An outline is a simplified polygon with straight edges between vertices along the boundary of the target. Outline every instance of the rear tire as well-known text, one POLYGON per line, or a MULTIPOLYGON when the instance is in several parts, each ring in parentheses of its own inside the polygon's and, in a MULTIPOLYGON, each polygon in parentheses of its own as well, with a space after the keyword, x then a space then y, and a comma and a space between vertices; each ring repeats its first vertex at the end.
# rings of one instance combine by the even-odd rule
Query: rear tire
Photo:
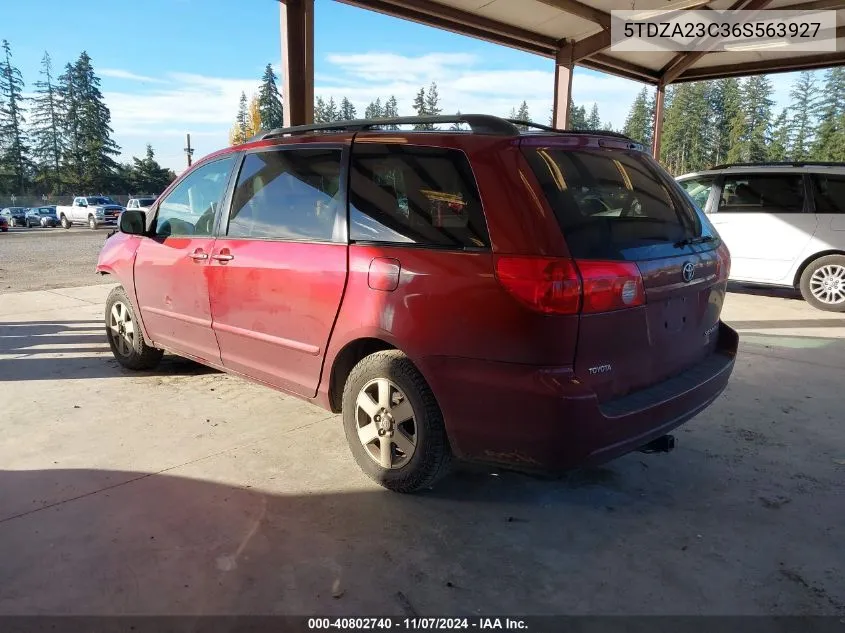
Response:
POLYGON ((107 340, 115 358, 122 366, 132 370, 147 370, 152 369, 158 364, 162 357, 163 351, 148 345, 145 340, 132 305, 122 287, 117 287, 111 291, 106 301, 105 314, 105 323, 107 340))
POLYGON ((60 223, 63 229, 68 229, 72 226, 70 222, 65 215, 62 215, 60 219, 60 223))
POLYGON ((407 356, 398 350, 388 350, 371 354, 360 361, 352 370, 345 384, 342 401, 342 414, 345 433, 353 456, 361 469, 372 479, 384 487, 395 492, 408 493, 431 487, 448 472, 452 457, 442 415, 433 393, 423 377, 407 356))
POLYGON ((15 218, 11 218, 9 221, 9 223, 10 227, 15 228, 17 225, 16 219, 15 218))
POLYGON ((799 288, 804 299, 812 306, 823 311, 838 312, 845 312, 845 256, 839 255, 827 255, 819 258, 810 263, 803 272, 800 279, 799 288))

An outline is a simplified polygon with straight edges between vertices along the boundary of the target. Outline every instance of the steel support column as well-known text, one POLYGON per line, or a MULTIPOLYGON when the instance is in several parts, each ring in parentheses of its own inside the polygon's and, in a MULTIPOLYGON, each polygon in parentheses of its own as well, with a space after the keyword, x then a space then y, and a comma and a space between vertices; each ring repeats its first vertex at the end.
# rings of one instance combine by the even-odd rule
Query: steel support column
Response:
POLYGON ((665 85, 661 83, 656 88, 655 108, 654 113, 652 141, 652 153, 655 159, 659 159, 663 126, 664 99, 665 95, 665 85))
POLYGON ((555 61, 555 79, 553 109, 553 126, 559 129, 569 129, 569 118, 571 102, 571 93, 574 70, 574 63, 572 57, 573 46, 565 46, 559 51, 555 61))
POLYGON ((280 27, 282 43, 282 54, 284 82, 283 100, 284 110, 284 125, 289 126, 313 123, 314 85, 314 0, 280 0, 280 27))

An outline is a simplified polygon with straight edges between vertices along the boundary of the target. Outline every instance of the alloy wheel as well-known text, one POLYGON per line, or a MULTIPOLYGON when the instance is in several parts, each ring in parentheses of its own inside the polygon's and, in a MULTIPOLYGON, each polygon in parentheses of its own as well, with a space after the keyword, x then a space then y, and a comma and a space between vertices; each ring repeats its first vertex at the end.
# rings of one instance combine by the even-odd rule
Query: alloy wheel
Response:
POLYGON ((109 327, 113 340, 118 351, 122 356, 127 357, 131 355, 135 349, 135 325, 128 307, 122 302, 118 301, 113 304, 109 317, 109 327))
POLYGON ((821 267, 814 271, 810 279, 810 289, 814 297, 821 302, 828 305, 836 305, 845 302, 845 266, 834 264, 830 264, 821 267))
POLYGON ((358 394, 356 401, 356 413, 358 438, 370 458, 385 469, 397 469, 405 465, 414 455, 417 445, 417 436, 414 411, 410 402, 402 390, 393 382, 385 378, 377 378, 367 383, 358 394))

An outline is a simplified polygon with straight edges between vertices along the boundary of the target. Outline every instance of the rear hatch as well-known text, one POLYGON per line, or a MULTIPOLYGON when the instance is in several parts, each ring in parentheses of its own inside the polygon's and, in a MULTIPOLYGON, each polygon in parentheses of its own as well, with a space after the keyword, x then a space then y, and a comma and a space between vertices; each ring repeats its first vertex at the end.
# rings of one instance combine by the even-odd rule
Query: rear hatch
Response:
POLYGON ((729 254, 712 226, 665 171, 652 158, 624 139, 559 135, 523 137, 521 146, 563 233, 581 283, 580 321, 575 366, 577 379, 592 389, 602 401, 618 397, 664 380, 692 366, 714 351, 728 274, 729 254))

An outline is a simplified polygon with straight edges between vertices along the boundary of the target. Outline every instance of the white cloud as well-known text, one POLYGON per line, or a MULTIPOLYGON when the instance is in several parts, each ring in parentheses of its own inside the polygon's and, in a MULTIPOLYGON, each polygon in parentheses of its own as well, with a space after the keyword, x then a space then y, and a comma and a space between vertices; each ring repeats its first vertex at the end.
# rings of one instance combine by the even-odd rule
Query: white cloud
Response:
MULTIPOLYGON (((412 114, 413 99, 420 88, 436 81, 444 113, 485 113, 506 116, 525 99, 533 119, 546 124, 551 116, 554 77, 552 61, 548 61, 548 69, 515 70, 490 68, 476 55, 464 53, 433 53, 416 57, 371 51, 367 53, 330 53, 325 58, 332 66, 316 75, 315 94, 338 102, 345 96, 355 105, 360 116, 370 101, 396 96, 401 114, 412 114)), ((143 153, 146 142, 152 144, 161 163, 180 172, 186 163, 183 151, 185 133, 191 132, 196 158, 225 146, 242 91, 249 97, 258 90, 259 79, 222 78, 183 72, 170 72, 159 78, 144 77, 128 70, 107 69, 99 72, 105 79, 104 94, 112 115, 112 124, 117 142, 123 147, 123 160, 143 153), (130 90, 118 82, 113 89, 109 79, 131 79, 137 82, 130 90)), ((573 100, 589 109, 596 103, 603 122, 609 122, 616 128, 622 127, 631 104, 644 84, 617 77, 577 69, 573 82, 573 100)), ((787 104, 795 74, 771 75, 776 113, 787 104)))
POLYGON ((122 69, 102 68, 97 71, 99 76, 106 77, 151 83, 167 83, 160 79, 138 74, 122 69))

